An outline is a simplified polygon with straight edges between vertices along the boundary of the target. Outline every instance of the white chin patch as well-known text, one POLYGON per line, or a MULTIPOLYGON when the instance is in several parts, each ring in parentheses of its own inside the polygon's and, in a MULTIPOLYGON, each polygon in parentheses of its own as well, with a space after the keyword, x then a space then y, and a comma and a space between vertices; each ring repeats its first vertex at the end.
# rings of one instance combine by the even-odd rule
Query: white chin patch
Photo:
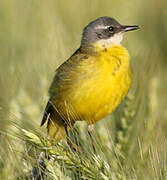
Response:
POLYGON ((103 39, 96 42, 98 43, 95 43, 101 45, 105 47, 109 47, 115 45, 119 45, 123 38, 124 33, 119 33, 117 34, 116 34, 108 39, 103 39))

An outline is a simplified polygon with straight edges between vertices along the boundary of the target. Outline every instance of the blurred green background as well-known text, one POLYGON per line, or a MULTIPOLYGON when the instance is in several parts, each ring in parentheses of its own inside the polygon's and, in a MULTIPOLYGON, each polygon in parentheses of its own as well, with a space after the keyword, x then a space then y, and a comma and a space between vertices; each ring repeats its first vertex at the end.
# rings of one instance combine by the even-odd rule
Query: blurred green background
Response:
POLYGON ((18 131, 16 125, 31 131, 46 134, 45 128, 39 128, 43 111, 48 98, 48 89, 54 75, 57 67, 64 61, 79 47, 81 38, 82 30, 89 22, 101 16, 110 16, 116 18, 120 23, 132 25, 136 24, 142 26, 141 30, 127 34, 124 38, 123 45, 130 51, 134 76, 132 89, 130 93, 130 105, 126 106, 126 100, 118 110, 111 116, 97 123, 95 129, 97 136, 101 138, 104 146, 111 147, 109 139, 112 137, 117 144, 121 143, 124 148, 124 142, 120 140, 122 135, 126 140, 125 145, 126 148, 121 151, 126 154, 126 160, 127 172, 134 171, 135 179, 167 179, 167 146, 166 142, 167 132, 167 46, 167 1, 163 0, 131 0, 127 1, 123 0, 75 0, 71 1, 63 0, 50 0, 46 1, 42 0, 0 0, 0 106, 0 179, 14 179, 19 176, 20 171, 19 167, 24 165, 18 153, 16 156, 14 149, 20 152, 26 151, 23 147, 24 142, 18 142, 9 136, 11 134, 18 131), (124 116, 128 123, 120 128, 124 116), (126 107, 133 115, 126 115, 126 107), (126 126, 130 127, 127 131, 126 126), (122 130, 123 135, 120 134, 122 130))

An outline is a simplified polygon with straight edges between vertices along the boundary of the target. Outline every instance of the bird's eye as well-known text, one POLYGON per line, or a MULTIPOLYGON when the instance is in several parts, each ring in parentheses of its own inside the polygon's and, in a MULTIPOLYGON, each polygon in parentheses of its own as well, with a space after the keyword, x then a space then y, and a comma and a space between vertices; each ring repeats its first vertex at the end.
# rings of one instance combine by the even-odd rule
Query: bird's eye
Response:
POLYGON ((114 30, 114 28, 115 27, 112 26, 108 27, 108 30, 111 32, 115 31, 114 30))

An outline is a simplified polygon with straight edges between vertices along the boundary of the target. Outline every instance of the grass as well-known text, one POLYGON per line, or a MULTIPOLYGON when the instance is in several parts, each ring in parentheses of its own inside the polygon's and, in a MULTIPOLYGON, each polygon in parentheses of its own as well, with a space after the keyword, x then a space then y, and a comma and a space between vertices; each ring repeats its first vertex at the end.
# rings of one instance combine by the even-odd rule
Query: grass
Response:
POLYGON ((166 9, 167 3, 162 0, 156 1, 152 0, 116 1, 107 0, 103 1, 97 0, 87 0, 83 1, 73 0, 73 2, 63 0, 35 1, 1 0, 0 15, 0 52, 1 56, 0 63, 0 125, 0 179, 29 179, 33 168, 39 165, 38 161, 40 152, 44 151, 51 160, 44 159, 47 168, 45 172, 47 179, 100 179, 137 180, 148 179, 163 180, 167 179, 167 115, 166 111, 167 99, 167 73, 166 69, 167 63, 166 58, 167 54, 166 47, 167 37, 166 33, 167 29, 166 19, 167 13, 166 9), (128 96, 118 109, 111 115, 102 120, 95 125, 95 132, 93 141, 96 151, 93 151, 91 141, 87 133, 87 125, 83 122, 77 122, 74 129, 71 133, 71 139, 75 142, 79 143, 83 149, 83 153, 70 151, 65 139, 53 147, 48 139, 45 127, 40 128, 40 123, 45 105, 48 99, 47 92, 57 67, 64 61, 78 48, 83 27, 90 21, 100 16, 106 15, 114 17, 124 24, 138 24, 142 26, 141 31, 130 33, 124 37, 123 45, 128 49, 131 55, 131 61, 134 73, 133 86, 128 96))

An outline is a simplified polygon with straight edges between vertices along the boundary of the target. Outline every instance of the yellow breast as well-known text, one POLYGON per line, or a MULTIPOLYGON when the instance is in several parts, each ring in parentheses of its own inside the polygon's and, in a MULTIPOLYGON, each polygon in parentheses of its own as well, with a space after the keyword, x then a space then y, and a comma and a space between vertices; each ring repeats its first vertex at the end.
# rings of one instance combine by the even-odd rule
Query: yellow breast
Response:
POLYGON ((70 102, 70 105, 68 105, 68 109, 70 118, 75 117, 76 120, 86 120, 90 124, 94 123, 99 120, 103 118, 107 115, 113 112, 127 94, 130 88, 131 84, 132 77, 129 59, 129 53, 124 47, 120 46, 115 46, 107 49, 101 49, 101 47, 97 47, 98 53, 93 56, 88 58, 87 61, 83 61, 76 71, 80 73, 76 76, 78 76, 78 80, 73 85, 73 89, 68 93, 68 97, 69 98, 65 97, 68 102, 70 102))
MULTIPOLYGON (((115 46, 115 47, 107 49, 106 53, 104 51, 100 53, 99 61, 101 65, 101 75, 100 73, 101 79, 101 86, 103 87, 99 94, 95 103, 98 101, 99 104, 95 106, 97 107, 96 112, 94 112, 94 121, 97 121, 103 118, 107 115, 112 113, 121 102, 127 94, 131 86, 132 78, 132 73, 129 58, 129 54, 127 50, 121 46, 115 46)), ((89 123, 93 123, 92 122, 91 118, 89 123)))

